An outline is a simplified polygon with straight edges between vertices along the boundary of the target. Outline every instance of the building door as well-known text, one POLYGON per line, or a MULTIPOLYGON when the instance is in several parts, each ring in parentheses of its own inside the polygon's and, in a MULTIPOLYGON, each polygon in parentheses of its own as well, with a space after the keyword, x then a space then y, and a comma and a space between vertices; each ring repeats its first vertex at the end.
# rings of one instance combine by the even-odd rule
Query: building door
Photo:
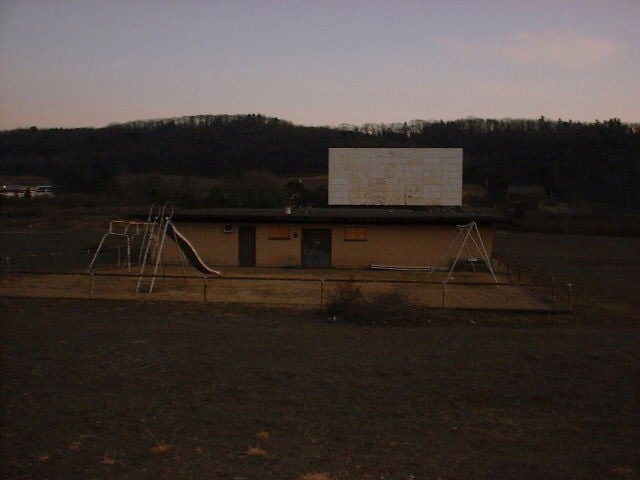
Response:
POLYGON ((239 254, 238 265, 242 267, 251 267, 256 266, 256 230, 255 226, 238 226, 238 250, 239 254))
POLYGON ((302 266, 313 268, 331 268, 331 229, 310 228, 305 230, 303 227, 301 240, 302 256, 302 266))

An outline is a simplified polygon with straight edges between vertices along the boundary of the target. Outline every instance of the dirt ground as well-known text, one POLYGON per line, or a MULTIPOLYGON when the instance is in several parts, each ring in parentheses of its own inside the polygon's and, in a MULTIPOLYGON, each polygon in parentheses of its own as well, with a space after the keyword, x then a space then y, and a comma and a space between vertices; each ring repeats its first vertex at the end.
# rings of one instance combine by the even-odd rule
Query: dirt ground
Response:
POLYGON ((506 234, 497 237, 496 250, 547 269, 564 281, 575 283, 575 315, 529 315, 431 311, 412 326, 384 327, 357 326, 316 313, 190 302, 169 302, 0 298, 2 400, 1 477, 11 479, 123 478, 128 479, 194 478, 343 480, 348 479, 572 479, 640 478, 640 331, 636 302, 640 268, 634 257, 640 249, 640 239, 506 234))

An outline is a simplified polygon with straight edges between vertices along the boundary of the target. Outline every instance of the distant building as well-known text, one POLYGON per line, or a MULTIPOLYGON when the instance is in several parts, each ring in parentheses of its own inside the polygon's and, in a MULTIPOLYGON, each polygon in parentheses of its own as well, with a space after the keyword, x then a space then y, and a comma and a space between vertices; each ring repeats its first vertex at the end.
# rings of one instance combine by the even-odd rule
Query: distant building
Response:
POLYGON ((34 197, 40 197, 51 198, 55 196, 56 191, 56 187, 49 185, 42 185, 38 186, 32 187, 32 193, 34 197))
POLYGON ((31 186, 29 185, 3 185, 0 189, 0 196, 8 198, 51 198, 55 196, 56 187, 48 185, 31 186))
POLYGON ((0 195, 7 198, 23 198, 27 195, 27 191, 29 187, 25 185, 3 185, 0 189, 0 195))

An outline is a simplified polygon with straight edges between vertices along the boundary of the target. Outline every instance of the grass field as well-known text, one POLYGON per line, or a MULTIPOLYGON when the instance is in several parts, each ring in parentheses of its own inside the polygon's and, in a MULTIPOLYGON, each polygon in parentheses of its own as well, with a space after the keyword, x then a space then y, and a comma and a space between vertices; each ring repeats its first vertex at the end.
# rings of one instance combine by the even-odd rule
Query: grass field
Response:
POLYGON ((635 257, 640 249, 640 239, 544 235, 501 234, 496 238, 496 251, 548 270, 562 281, 575 283, 575 315, 539 315, 429 311, 414 325, 391 327, 357 326, 316 313, 194 302, 169 302, 0 298, 2 349, 2 424, 0 477, 16 479, 67 478, 134 479, 213 478, 232 479, 602 479, 639 478, 640 472, 640 332, 637 299, 640 268, 635 257))

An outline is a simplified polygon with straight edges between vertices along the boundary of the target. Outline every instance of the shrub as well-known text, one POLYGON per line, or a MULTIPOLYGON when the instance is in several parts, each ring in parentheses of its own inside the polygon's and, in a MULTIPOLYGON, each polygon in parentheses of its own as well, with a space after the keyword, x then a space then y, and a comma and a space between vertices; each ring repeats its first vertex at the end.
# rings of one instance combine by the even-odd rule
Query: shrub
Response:
POLYGON ((413 323, 418 319, 418 310, 398 291, 385 292, 368 297, 363 296, 360 288, 351 283, 346 283, 333 297, 327 306, 327 312, 330 318, 344 322, 365 325, 395 325, 413 323))

